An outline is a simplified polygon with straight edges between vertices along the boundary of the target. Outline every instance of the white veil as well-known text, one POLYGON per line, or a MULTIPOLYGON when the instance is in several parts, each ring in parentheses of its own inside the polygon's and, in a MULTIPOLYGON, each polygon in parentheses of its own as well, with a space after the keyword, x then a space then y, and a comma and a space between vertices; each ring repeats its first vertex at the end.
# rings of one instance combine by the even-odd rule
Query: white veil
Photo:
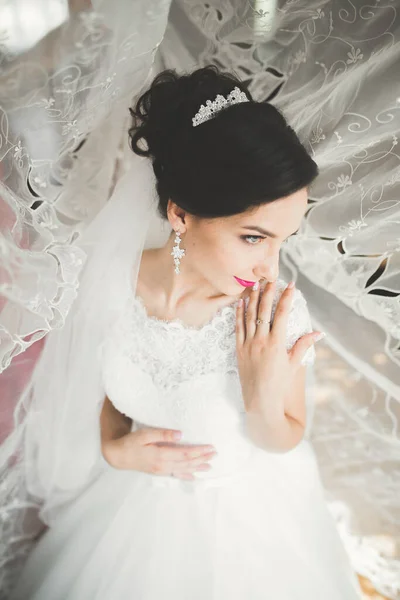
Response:
MULTIPOLYGON (((101 455, 99 417, 105 394, 101 379, 98 351, 104 334, 128 303, 135 292, 137 276, 143 249, 164 244, 171 231, 169 223, 161 218, 157 211, 158 200, 156 195, 154 174, 150 160, 135 155, 130 169, 119 181, 111 198, 75 243, 75 253, 84 263, 80 276, 78 293, 62 329, 54 331, 47 335, 44 348, 17 408, 16 417, 19 422, 0 450, 1 478, 3 489, 9 489, 13 502, 2 506, 4 514, 8 513, 8 527, 2 527, 2 542, 6 551, 3 560, 22 558, 31 541, 27 535, 27 507, 40 506, 40 519, 49 526, 55 517, 58 507, 72 498, 95 478, 104 463, 101 455)), ((0 578, 3 592, 11 582, 0 578)), ((7 577, 13 577, 13 570, 8 569, 7 577)), ((20 565, 15 564, 15 574, 20 565)))
MULTIPOLYGON (((257 100, 268 99, 282 109, 321 169, 301 231, 282 251, 281 273, 285 279, 294 278, 307 301, 314 328, 327 331, 327 340, 316 345, 316 407, 312 438, 328 499, 345 509, 337 515, 347 534, 354 568, 371 579, 378 590, 394 599, 400 594, 399 539, 400 374, 399 329, 400 260, 399 213, 400 161, 398 140, 400 131, 400 25, 398 0, 207 0, 119 0, 118 4, 103 0, 5 0, 0 7, 0 432, 1 439, 13 425, 9 418, 47 332, 57 335, 79 297, 79 271, 84 257, 78 236, 89 225, 109 199, 122 135, 126 137, 128 108, 152 73, 170 66, 182 71, 212 63, 239 75, 257 100), (64 9, 66 21, 48 26, 49 33, 35 44, 30 13, 43 22, 54 14, 49 5, 64 9), (342 523, 340 514, 352 518, 342 523)), ((14 539, 19 549, 36 531, 32 499, 20 492, 21 476, 16 465, 0 483, 2 540, 14 539), (14 519, 16 510, 30 513, 29 522, 14 519)), ((30 401, 27 389, 14 418, 20 423, 30 401)), ((87 438, 87 460, 80 468, 90 469, 93 446, 87 438)), ((10 554, 0 553, 0 574, 9 566, 10 554)), ((107 289, 93 299, 93 316, 101 309, 98 303, 107 289)), ((69 490, 59 490, 58 499, 67 498, 69 490)), ((45 469, 48 457, 41 454, 41 464, 45 469)), ((70 473, 70 485, 80 475, 70 473)), ((8 443, 8 449, 18 441, 15 436, 8 443)), ((48 485, 56 493, 57 481, 48 485)))

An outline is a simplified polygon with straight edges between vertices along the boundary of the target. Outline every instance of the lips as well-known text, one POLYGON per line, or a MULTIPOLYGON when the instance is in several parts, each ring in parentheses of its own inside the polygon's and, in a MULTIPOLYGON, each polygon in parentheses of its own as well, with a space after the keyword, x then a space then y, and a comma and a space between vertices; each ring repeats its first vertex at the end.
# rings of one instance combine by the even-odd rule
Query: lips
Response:
POLYGON ((253 286, 255 282, 253 280, 252 282, 250 281, 243 280, 235 276, 234 277, 238 283, 240 283, 242 286, 247 287, 253 286))

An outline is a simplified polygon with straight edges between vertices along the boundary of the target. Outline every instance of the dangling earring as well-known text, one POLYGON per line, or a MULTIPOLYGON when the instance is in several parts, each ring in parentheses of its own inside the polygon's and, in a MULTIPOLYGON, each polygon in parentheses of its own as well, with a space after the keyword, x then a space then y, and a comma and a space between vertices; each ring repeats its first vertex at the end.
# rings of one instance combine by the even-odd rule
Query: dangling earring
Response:
POLYGON ((176 274, 180 274, 180 260, 185 254, 185 250, 180 248, 179 245, 181 241, 180 237, 181 233, 179 231, 175 231, 176 235, 175 240, 175 245, 172 250, 171 254, 174 258, 175 268, 175 272, 176 274))

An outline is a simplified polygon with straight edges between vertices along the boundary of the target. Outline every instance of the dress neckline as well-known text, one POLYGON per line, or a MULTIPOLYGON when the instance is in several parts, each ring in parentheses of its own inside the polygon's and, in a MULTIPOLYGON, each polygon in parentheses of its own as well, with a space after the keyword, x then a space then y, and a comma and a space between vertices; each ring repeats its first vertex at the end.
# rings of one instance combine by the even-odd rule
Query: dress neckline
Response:
POLYGON ((224 319, 227 314, 236 310, 237 300, 230 304, 219 308, 209 321, 200 326, 195 326, 187 324, 180 318, 176 318, 168 320, 149 315, 143 299, 140 295, 132 295, 134 301, 141 307, 143 315, 147 321, 152 322, 166 329, 168 328, 198 332, 202 332, 206 330, 214 327, 217 322, 224 319))

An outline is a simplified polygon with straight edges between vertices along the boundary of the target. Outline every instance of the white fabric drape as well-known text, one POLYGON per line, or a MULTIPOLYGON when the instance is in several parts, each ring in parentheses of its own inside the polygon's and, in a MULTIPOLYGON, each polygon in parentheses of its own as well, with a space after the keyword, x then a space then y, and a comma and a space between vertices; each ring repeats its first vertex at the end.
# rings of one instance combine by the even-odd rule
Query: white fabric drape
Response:
POLYGON ((193 0, 178 0, 172 4, 168 25, 160 49, 165 67, 187 69, 213 62, 237 73, 248 82, 256 100, 269 100, 281 108, 320 167, 320 175, 310 193, 309 208, 300 233, 281 251, 281 272, 287 279, 294 278, 307 299, 315 328, 327 331, 327 343, 316 366, 316 417, 312 433, 328 498, 358 572, 368 575, 380 590, 393 597, 400 595, 400 566, 397 551, 400 533, 398 510, 399 487, 400 315, 400 157, 398 146, 400 123, 400 17, 397 2, 301 1, 277 2, 197 2, 193 0))
MULTIPOLYGON (((60 8, 44 37, 24 48, 13 44, 13 27, 23 22, 23 2, 7 1, 0 8, 0 257, 0 358, 1 422, 3 438, 11 426, 9 415, 35 361, 38 344, 33 344, 53 329, 61 327, 79 290, 77 283, 83 257, 74 245, 76 234, 88 225, 110 196, 121 139, 126 140, 127 108, 156 70, 169 67, 184 71, 211 63, 235 72, 246 82, 257 100, 269 100, 281 108, 320 167, 320 175, 311 191, 309 209, 300 232, 282 249, 281 271, 284 278, 293 276, 307 300, 314 326, 329 334, 316 362, 316 410, 313 437, 326 490, 356 569, 371 578, 376 587, 394 599, 400 592, 398 499, 399 495, 400 307, 400 157, 398 146, 400 123, 400 13, 398 2, 387 0, 369 2, 303 0, 242 2, 238 0, 165 0, 52 3, 60 8)), ((1 508, 5 533, 12 531, 14 487, 5 489, 4 481, 0 494, 11 499, 1 508)), ((39 0, 33 9, 38 16, 49 15, 49 0, 39 0)))

